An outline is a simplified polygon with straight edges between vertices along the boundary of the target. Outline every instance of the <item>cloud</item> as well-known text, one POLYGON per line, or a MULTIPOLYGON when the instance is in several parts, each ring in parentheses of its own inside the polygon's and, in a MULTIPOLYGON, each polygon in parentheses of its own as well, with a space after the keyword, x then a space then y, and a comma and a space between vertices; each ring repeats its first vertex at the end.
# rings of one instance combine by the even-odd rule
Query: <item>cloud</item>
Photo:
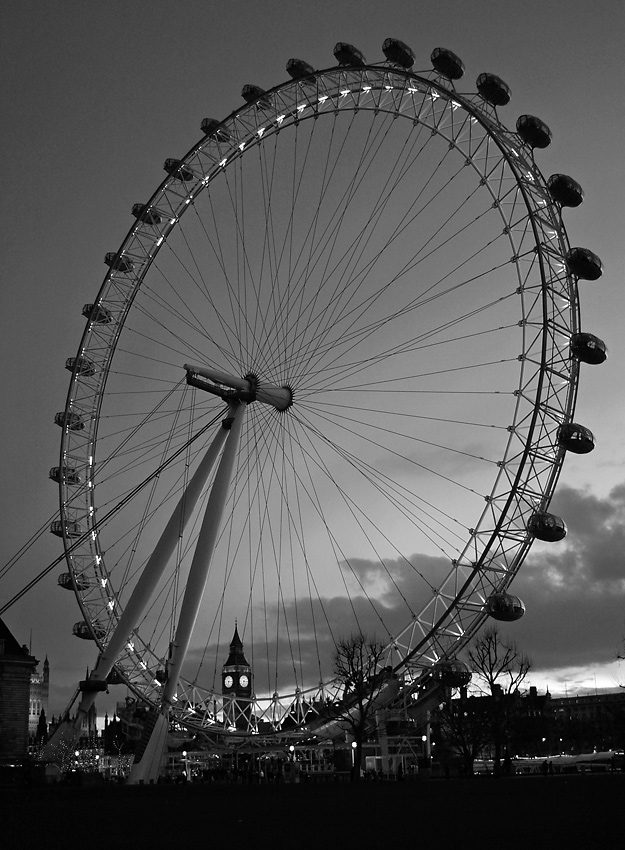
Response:
POLYGON ((618 485, 604 499, 586 491, 562 486, 552 504, 552 510, 567 520, 568 534, 563 543, 538 546, 531 552, 514 583, 513 590, 526 602, 525 618, 510 628, 519 646, 532 657, 535 670, 546 670, 572 666, 603 665, 614 660, 616 650, 625 632, 625 485, 618 485))
MULTIPOLYGON (((520 621, 502 625, 502 632, 515 640, 519 649, 532 658, 532 673, 551 673, 555 683, 562 668, 597 668, 613 661, 625 631, 625 483, 613 489, 606 499, 587 491, 561 487, 551 509, 565 518, 569 531, 566 539, 559 544, 536 544, 511 587, 512 592, 522 597, 527 612, 520 621)), ((253 653, 249 624, 238 623, 248 659, 253 666, 257 693, 268 693, 294 686, 316 686, 321 677, 331 676, 334 641, 359 628, 366 635, 385 641, 400 633, 410 622, 411 610, 418 610, 451 567, 444 557, 414 554, 408 560, 399 558, 376 562, 363 558, 354 558, 341 564, 349 594, 311 599, 283 600, 280 607, 268 605, 265 612, 268 634, 265 638, 265 620, 255 626, 253 653)), ((216 687, 220 687, 221 667, 228 655, 229 634, 224 634, 220 646, 211 645, 205 656, 216 659, 216 687)), ((191 651, 188 669, 197 661, 204 650, 191 651)))

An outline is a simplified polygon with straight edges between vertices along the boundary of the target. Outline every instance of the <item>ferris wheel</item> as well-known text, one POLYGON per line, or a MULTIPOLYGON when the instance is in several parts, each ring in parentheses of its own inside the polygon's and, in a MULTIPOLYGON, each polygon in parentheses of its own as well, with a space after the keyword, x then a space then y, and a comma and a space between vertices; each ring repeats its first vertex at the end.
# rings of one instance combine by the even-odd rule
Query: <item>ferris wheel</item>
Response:
POLYGON ((150 198, 132 205, 133 224, 118 250, 105 255, 108 271, 96 299, 85 307, 86 326, 77 354, 66 362, 72 374, 66 407, 56 418, 62 429, 60 464, 50 474, 60 484, 61 516, 52 531, 63 537, 69 569, 58 582, 76 593, 83 615, 74 632, 97 642, 101 657, 92 679, 80 684, 84 695, 102 690, 114 675, 156 708, 166 703, 175 720, 217 734, 241 734, 241 725, 227 722, 222 673, 235 623, 253 674, 246 715, 250 732, 312 729, 323 717, 314 708, 338 693, 331 660, 337 639, 359 632, 385 643, 384 663, 403 688, 413 688, 465 645, 488 616, 514 620, 524 612, 522 602, 507 591, 534 539, 559 541, 567 529, 548 509, 566 451, 590 452, 593 434, 573 420, 580 362, 602 363, 606 345, 580 328, 577 279, 598 279, 602 263, 589 250, 570 247, 560 212, 584 198, 578 183, 562 174, 543 178, 533 152, 550 144, 551 132, 541 120, 525 114, 508 130, 498 115, 511 98, 507 85, 491 73, 479 75, 474 93, 460 86, 464 65, 450 50, 434 50, 431 69, 415 74, 412 50, 392 38, 383 45, 385 61, 369 65, 358 50, 342 42, 335 47, 336 66, 321 72, 296 59, 287 64, 290 80, 268 91, 247 84, 243 104, 224 120, 205 118, 200 141, 185 155, 165 160, 165 178, 150 198))

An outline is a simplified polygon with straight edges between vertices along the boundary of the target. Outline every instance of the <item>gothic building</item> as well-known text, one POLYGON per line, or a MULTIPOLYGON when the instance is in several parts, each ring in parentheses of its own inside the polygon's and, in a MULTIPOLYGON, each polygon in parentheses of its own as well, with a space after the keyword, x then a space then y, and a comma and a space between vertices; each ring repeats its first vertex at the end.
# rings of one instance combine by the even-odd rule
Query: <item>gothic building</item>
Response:
POLYGON ((0 765, 18 763, 27 755, 30 687, 31 675, 38 663, 26 646, 20 646, 4 622, 0 619, 0 765))
POLYGON ((238 633, 237 623, 230 645, 230 650, 228 658, 222 668, 222 691, 224 699, 224 713, 228 723, 238 729, 247 731, 250 727, 251 711, 251 700, 253 689, 253 675, 249 664, 245 657, 243 650, 243 645, 238 633))
POLYGON ((38 665, 32 672, 30 678, 30 698, 28 728, 29 734, 32 737, 36 735, 42 709, 44 712, 46 719, 49 719, 49 666, 47 655, 43 664, 43 673, 40 673, 38 665))

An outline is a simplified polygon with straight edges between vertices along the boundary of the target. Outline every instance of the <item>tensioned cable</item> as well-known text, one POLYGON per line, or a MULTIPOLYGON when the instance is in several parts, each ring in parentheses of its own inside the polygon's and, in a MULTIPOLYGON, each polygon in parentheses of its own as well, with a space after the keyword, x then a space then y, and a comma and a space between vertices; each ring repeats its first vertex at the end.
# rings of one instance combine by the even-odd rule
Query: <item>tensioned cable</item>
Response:
MULTIPOLYGON (((32 588, 53 569, 66 558, 66 555, 72 553, 90 537, 93 532, 101 528, 153 480, 157 476, 177 458, 180 454, 186 450, 187 446, 183 446, 159 468, 152 473, 142 482, 136 486, 114 507, 101 518, 94 522, 92 527, 69 545, 64 552, 43 570, 20 591, 0 609, 0 616, 32 588)), ((223 414, 222 412, 213 422, 206 425, 193 437, 191 442, 196 442, 223 414)))
MULTIPOLYGON (((388 484, 384 489, 380 487, 379 482, 384 480, 380 473, 372 467, 364 463, 345 448, 325 439, 326 444, 339 456, 365 476, 384 498, 398 507, 399 503, 390 498, 390 492, 388 484)), ((422 531, 429 540, 434 543, 434 539, 424 529, 428 527, 416 516, 415 511, 416 506, 413 501, 411 512, 407 512, 405 508, 401 511, 417 529, 422 531)), ((417 494, 406 492, 417 501, 422 501, 430 507, 464 528, 467 528, 463 524, 427 501, 417 494)), ((314 446, 310 434, 318 434, 314 428, 308 426, 303 433, 309 432, 310 445, 314 446)), ((436 541, 436 548, 451 560, 451 555, 447 552, 436 541)), ((453 536, 463 543, 464 539, 447 527, 446 532, 452 531, 453 536)), ((339 487, 334 477, 330 476, 335 487, 339 487)), ((298 443, 304 451, 303 444, 300 439, 298 443)), ((396 490, 398 485, 394 481, 393 485, 396 490)), ((374 520, 370 518, 371 523, 375 525, 374 520)), ((440 540, 440 533, 435 536, 440 540)), ((435 529, 430 529, 433 534, 435 529)), ((313 450, 316 455, 317 450, 313 450)), ((431 515, 426 513, 432 519, 431 515)))

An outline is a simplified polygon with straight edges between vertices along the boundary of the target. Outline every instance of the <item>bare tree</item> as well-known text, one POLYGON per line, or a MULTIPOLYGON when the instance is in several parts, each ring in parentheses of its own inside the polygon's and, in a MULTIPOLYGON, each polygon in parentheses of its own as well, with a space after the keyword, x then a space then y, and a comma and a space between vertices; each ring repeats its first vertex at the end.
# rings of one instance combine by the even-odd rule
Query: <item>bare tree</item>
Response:
POLYGON ((384 652, 384 644, 374 638, 370 639, 360 632, 337 642, 333 659, 335 676, 344 684, 343 699, 331 706, 330 711, 355 743, 351 781, 360 777, 363 744, 369 729, 373 723, 381 690, 387 685, 392 675, 390 668, 382 669, 381 664, 384 652))
POLYGON ((468 696, 466 687, 460 687, 458 697, 453 698, 454 690, 446 687, 444 700, 435 714, 442 738, 437 749, 445 765, 448 762, 450 755, 455 753, 460 759, 464 776, 472 776, 475 759, 490 742, 490 724, 484 700, 475 696, 468 696))
POLYGON ((490 626, 477 636, 468 652, 468 656, 470 668, 486 685, 492 695, 495 685, 506 693, 516 692, 527 676, 531 666, 530 658, 518 650, 515 642, 506 637, 502 637, 497 626, 490 626))
POLYGON ((497 627, 493 625, 487 628, 477 636, 468 652, 469 665, 478 678, 477 684, 490 700, 489 721, 491 737, 494 748, 494 758, 495 772, 499 772, 503 748, 507 740, 512 722, 519 709, 520 688, 527 676, 531 667, 531 662, 528 656, 519 651, 514 641, 501 635, 497 627))
POLYGON ((448 688, 438 716, 443 742, 459 755, 466 775, 472 775, 474 761, 487 746, 493 746, 495 771, 499 774, 501 758, 510 734, 512 724, 519 708, 520 688, 530 669, 530 662, 527 656, 519 652, 514 642, 501 636, 496 626, 489 626, 475 638, 467 654, 468 665, 473 675, 470 696, 466 687, 459 688, 459 698, 452 698, 453 692, 448 688))

